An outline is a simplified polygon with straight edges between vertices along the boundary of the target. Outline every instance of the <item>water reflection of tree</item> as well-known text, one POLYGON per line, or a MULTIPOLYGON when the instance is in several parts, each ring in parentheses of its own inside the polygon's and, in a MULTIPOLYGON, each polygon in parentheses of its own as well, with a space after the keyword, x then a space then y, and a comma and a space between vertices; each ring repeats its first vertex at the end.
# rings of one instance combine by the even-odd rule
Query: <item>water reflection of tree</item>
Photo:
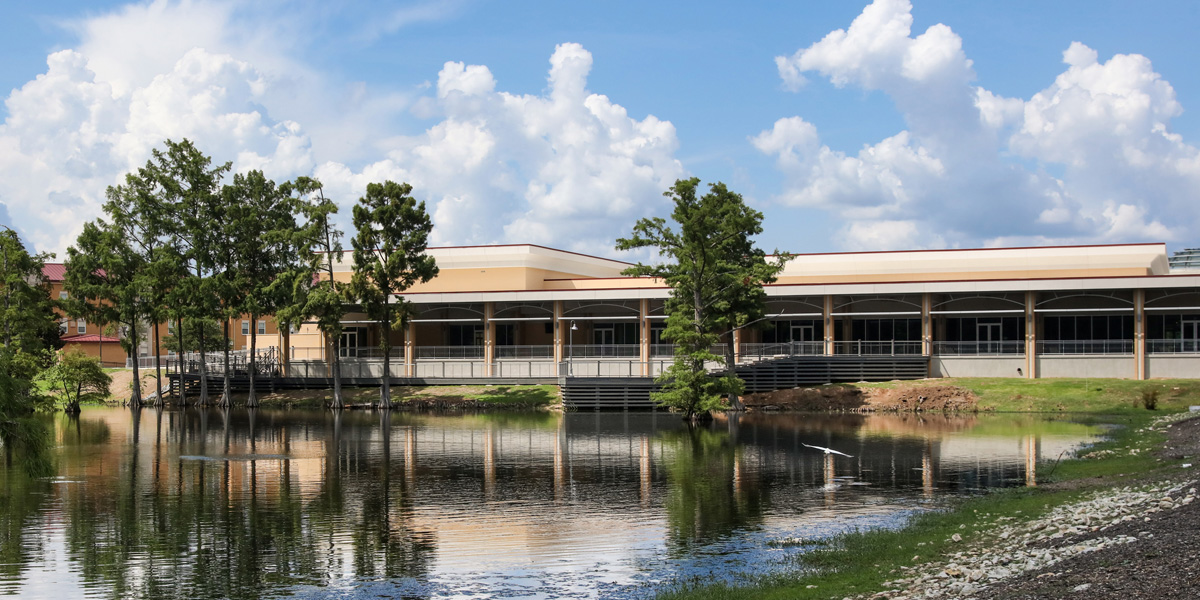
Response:
POLYGON ((733 442, 728 432, 696 427, 687 429, 660 433, 660 438, 666 454, 663 459, 669 485, 665 505, 668 522, 668 546, 672 553, 685 554, 697 545, 717 540, 740 529, 758 524, 767 503, 767 487, 754 480, 757 476, 742 467, 740 447, 733 442))
POLYGON ((20 467, 6 467, 0 461, 0 594, 11 594, 17 592, 23 575, 34 561, 43 559, 45 540, 40 533, 44 530, 41 516, 44 499, 51 493, 52 483, 46 478, 32 477, 20 467))
MULTIPOLYGON (((89 473, 88 485, 70 488, 63 493, 68 557, 78 566, 81 580, 112 598, 257 598, 281 593, 297 585, 325 585, 344 576, 348 566, 360 577, 418 576, 427 572, 434 548, 433 536, 420 534, 411 526, 412 502, 403 477, 392 477, 389 453, 366 460, 339 460, 380 430, 356 423, 347 436, 338 417, 327 440, 327 460, 323 489, 315 498, 302 492, 291 460, 240 454, 244 450, 263 445, 235 412, 222 428, 211 432, 217 448, 229 447, 225 460, 197 460, 161 450, 160 443, 195 443, 187 437, 188 417, 183 414, 170 425, 175 431, 164 436, 145 436, 143 445, 122 449, 123 457, 103 466, 104 474, 89 473), (346 555, 354 557, 352 566, 344 563, 346 555)), ((288 455, 288 428, 278 427, 273 430, 272 453, 288 455)), ((22 512, 18 506, 4 512, 4 527, 20 527, 9 518, 22 512)), ((65 426, 64 437, 75 434, 65 426)))

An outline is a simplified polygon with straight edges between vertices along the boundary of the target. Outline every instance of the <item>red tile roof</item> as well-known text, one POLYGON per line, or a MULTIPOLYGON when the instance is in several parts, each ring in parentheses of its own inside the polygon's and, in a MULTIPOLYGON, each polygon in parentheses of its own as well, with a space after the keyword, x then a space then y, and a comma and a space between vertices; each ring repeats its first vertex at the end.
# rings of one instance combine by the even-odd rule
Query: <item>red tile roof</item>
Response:
POLYGON ((106 336, 102 336, 98 334, 84 334, 59 338, 66 343, 96 343, 100 342, 113 343, 117 343, 120 341, 118 338, 106 336))

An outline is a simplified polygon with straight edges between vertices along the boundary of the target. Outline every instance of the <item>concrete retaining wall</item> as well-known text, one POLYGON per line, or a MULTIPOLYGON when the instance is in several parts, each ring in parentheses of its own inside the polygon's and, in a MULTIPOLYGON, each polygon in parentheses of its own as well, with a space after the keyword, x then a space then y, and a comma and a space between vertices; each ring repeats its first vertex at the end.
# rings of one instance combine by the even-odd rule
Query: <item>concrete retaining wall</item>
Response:
POLYGON ((1023 356, 962 356, 944 357, 936 356, 931 359, 930 377, 1019 377, 1018 368, 1023 372, 1026 368, 1026 360, 1023 356))
POLYGON ((1147 378, 1200 378, 1200 355, 1149 355, 1147 363, 1147 378))
POLYGON ((1133 355, 1118 355, 1114 356, 1098 355, 1070 355, 1068 356, 1042 356, 1038 358, 1038 369, 1037 374, 1039 378, 1133 378, 1135 374, 1135 363, 1133 355))

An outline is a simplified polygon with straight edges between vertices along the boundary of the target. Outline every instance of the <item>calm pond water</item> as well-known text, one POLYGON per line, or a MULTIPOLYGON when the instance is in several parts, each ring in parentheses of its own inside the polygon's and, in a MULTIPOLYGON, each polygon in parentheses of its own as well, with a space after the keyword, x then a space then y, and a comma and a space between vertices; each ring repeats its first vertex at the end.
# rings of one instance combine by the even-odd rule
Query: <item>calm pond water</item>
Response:
POLYGON ((951 496, 1034 481, 1037 460, 1051 460, 1103 433, 1099 427, 1031 416, 1006 416, 746 414, 690 431, 673 415, 604 413, 443 415, 351 412, 87 409, 79 418, 53 417, 57 477, 29 480, 19 468, 0 469, 0 594, 29 598, 400 598, 641 598, 678 580, 724 578, 735 580, 774 569, 795 568, 804 549, 785 540, 821 538, 854 527, 893 526, 951 496), (827 455, 802 444, 830 447, 854 457, 827 455))

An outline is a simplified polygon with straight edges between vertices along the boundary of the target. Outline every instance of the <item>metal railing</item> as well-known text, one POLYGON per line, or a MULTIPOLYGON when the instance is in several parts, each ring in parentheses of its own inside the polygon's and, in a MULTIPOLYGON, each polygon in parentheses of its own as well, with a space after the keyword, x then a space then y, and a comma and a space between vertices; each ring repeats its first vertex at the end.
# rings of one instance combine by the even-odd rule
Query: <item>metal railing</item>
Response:
POLYGON ((1041 340, 1037 342, 1037 351, 1039 355, 1068 355, 1091 354, 1133 354, 1133 340, 1041 340))
MULTIPOLYGON (((346 347, 338 349, 339 355, 342 359, 351 358, 374 360, 382 360, 384 356, 382 349, 376 346, 360 346, 358 347, 346 347)), ((405 354, 405 349, 403 345, 395 345, 390 348, 388 353, 390 358, 395 359, 402 359, 405 354)))
POLYGON ((301 347, 291 346, 289 349, 289 360, 326 360, 326 353, 324 347, 301 347))
POLYGON ((1192 339, 1153 339, 1146 341, 1147 352, 1151 354, 1177 354, 1200 353, 1200 340, 1192 339))
POLYGON ((941 341, 933 343, 933 354, 947 356, 960 355, 964 356, 985 355, 1023 355, 1025 351, 1025 342, 1018 340, 1009 340, 1005 341, 941 341))
POLYGON ((884 341, 863 341, 842 341, 834 342, 836 355, 881 355, 885 356, 906 355, 922 355, 922 341, 898 341, 894 340, 884 341))
POLYGON ((484 346, 417 346, 415 349, 417 359, 450 359, 461 360, 482 359, 484 356, 484 346))
POLYGON ((554 354, 554 347, 551 345, 498 345, 494 347, 495 359, 527 359, 540 358, 553 360, 554 354))
POLYGON ((573 344, 565 347, 564 350, 568 358, 633 358, 640 357, 640 344, 605 344, 601 345, 589 344, 573 344))
POLYGON ((645 362, 637 360, 579 360, 567 361, 557 364, 560 377, 626 377, 657 376, 673 363, 669 360, 662 360, 645 362))
POLYGON ((794 342, 771 343, 741 343, 739 357, 742 361, 789 356, 815 356, 824 354, 824 343, 819 341, 792 341, 794 342))

